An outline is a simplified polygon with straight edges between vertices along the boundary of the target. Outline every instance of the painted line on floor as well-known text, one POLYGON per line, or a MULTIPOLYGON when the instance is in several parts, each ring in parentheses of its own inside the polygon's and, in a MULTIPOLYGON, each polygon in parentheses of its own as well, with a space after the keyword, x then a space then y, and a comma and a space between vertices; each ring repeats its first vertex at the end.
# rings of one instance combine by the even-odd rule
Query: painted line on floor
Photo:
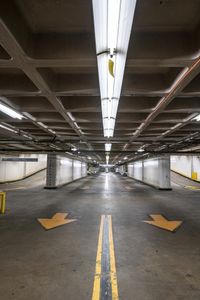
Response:
POLYGON ((4 191, 12 191, 17 190, 26 189, 26 187, 16 187, 14 188, 5 188, 4 191))
POLYGON ((200 189, 199 187, 195 186, 185 186, 186 189, 195 190, 199 191, 200 189))
POLYGON ((167 218, 160 214, 150 214, 150 217, 154 220, 148 221, 142 221, 144 222, 151 225, 155 226, 162 229, 167 230, 171 232, 174 232, 182 225, 183 221, 178 220, 174 220, 172 221, 167 219, 167 218))
POLYGON ((119 300, 118 291, 116 268, 113 236, 112 223, 112 219, 111 215, 102 215, 101 218, 97 251, 96 264, 93 289, 92 300, 119 300))
POLYGON ((43 226, 44 229, 49 230, 63 225, 71 223, 77 221, 76 219, 67 219, 68 213, 57 213, 51 218, 39 218, 37 219, 39 223, 43 226))
POLYGON ((111 278, 112 296, 112 300, 117 300, 119 299, 118 290, 117 278, 116 265, 115 259, 114 246, 113 234, 112 225, 112 218, 113 217, 109 216, 109 234, 110 256, 110 274, 111 278))
POLYGON ((105 216, 103 214, 101 217, 100 229, 99 232, 99 236, 97 252, 96 263, 96 267, 94 281, 93 291, 92 300, 100 300, 100 293, 101 275, 101 268, 102 250, 102 246, 103 232, 103 228, 104 220, 105 216))

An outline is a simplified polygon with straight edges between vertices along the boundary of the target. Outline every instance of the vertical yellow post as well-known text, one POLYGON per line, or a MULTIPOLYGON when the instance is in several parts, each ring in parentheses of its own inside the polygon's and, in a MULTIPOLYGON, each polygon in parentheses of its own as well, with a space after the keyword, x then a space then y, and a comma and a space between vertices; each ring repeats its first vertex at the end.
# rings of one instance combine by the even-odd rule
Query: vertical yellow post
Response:
POLYGON ((0 213, 2 214, 6 213, 5 212, 6 199, 5 192, 0 192, 0 197, 1 197, 0 201, 1 201, 0 213))
POLYGON ((197 172, 194 172, 193 170, 191 178, 194 180, 197 180, 197 172))

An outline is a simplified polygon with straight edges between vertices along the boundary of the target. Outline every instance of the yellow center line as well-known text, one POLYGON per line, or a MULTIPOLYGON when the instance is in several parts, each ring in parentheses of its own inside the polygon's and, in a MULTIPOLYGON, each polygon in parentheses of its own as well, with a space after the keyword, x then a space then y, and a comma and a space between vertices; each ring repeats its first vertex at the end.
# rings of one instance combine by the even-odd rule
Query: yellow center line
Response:
POLYGON ((111 288, 112 292, 112 300, 119 300, 118 289, 117 279, 116 266, 115 260, 114 245, 113 235, 112 224, 112 219, 111 215, 106 216, 102 214, 101 219, 98 243, 96 262, 96 267, 95 272, 93 289, 92 300, 100 300, 102 291, 101 291, 102 269, 102 257, 103 253, 102 249, 103 243, 103 239, 106 238, 103 233, 104 230, 105 218, 108 217, 108 231, 109 246, 109 250, 110 272, 109 272, 111 288))
POLYGON ((109 242, 110 260, 110 274, 111 278, 112 296, 112 300, 117 300, 119 299, 118 290, 117 278, 116 267, 115 259, 114 248, 113 232, 112 229, 112 218, 109 214, 109 242))
POLYGON ((93 291, 92 300, 100 300, 101 288, 101 273, 102 255, 102 248, 103 232, 103 228, 105 217, 103 214, 101 217, 101 220, 99 234, 98 246, 97 250, 96 265, 95 275, 94 282, 93 291))

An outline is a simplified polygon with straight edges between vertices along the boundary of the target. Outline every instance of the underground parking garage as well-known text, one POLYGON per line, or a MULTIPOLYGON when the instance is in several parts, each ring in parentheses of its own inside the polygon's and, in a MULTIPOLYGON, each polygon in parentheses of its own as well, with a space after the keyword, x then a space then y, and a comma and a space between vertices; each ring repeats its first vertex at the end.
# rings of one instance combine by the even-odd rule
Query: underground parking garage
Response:
POLYGON ((150 300, 165 299, 176 300, 183 299, 200 300, 200 217, 200 45, 199 41, 200 25, 200 0, 194 0, 38 0, 0 1, 0 300, 66 299, 71 300, 150 300))

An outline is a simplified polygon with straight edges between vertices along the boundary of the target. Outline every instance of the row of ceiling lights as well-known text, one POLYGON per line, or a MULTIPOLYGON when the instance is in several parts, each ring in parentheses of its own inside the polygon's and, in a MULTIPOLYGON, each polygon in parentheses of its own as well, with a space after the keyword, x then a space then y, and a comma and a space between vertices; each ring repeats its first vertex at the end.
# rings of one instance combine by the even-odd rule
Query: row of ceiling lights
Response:
POLYGON ((104 137, 113 137, 115 124, 122 84, 127 53, 130 36, 132 25, 136 2, 136 0, 93 0, 93 11, 97 57, 99 79, 101 100, 102 116, 103 121, 104 137))
MULTIPOLYGON (((93 0, 93 11, 97 59, 99 79, 101 102, 102 116, 104 136, 108 138, 113 137, 119 101, 121 93, 122 84, 128 47, 130 36, 136 4, 136 0, 93 0)), ((106 164, 109 164, 109 154, 112 145, 109 143, 105 143, 106 157, 106 164)))
MULTIPOLYGON (((21 114, 17 112, 17 111, 2 103, 0 103, 0 111, 15 119, 20 119, 28 117, 30 119, 34 121, 36 121, 36 118, 35 118, 31 115, 30 114, 25 112, 24 115, 21 114)), ((0 125, 0 127, 13 132, 18 132, 12 126, 2 122, 0 125)), ((200 120, 200 114, 194 114, 190 117, 186 119, 188 120, 185 121, 195 121, 199 122, 200 120)), ((41 122, 35 122, 39 125, 53 134, 56 134, 56 132, 48 127, 48 126, 41 122)), ((106 152, 110 152, 111 150, 112 144, 108 142, 108 143, 105 144, 105 150, 106 152)), ((68 116, 70 116, 71 120, 73 121, 75 125, 77 124, 75 120, 71 113, 67 112, 68 116)), ((138 152, 142 152, 144 148, 140 148, 139 150, 138 148, 138 152)), ((178 123, 178 124, 171 128, 172 129, 173 129, 180 124, 182 124, 183 123, 178 123)), ((78 127, 79 129, 81 128, 77 125, 77 129, 78 127)))
MULTIPOLYGON (((133 20, 136 4, 136 0, 93 0, 93 14, 94 18, 95 34, 97 57, 99 78, 101 99, 102 115, 103 122, 104 136, 108 138, 113 136, 121 90, 128 47, 133 20)), ((0 103, 0 111, 14 118, 23 119, 22 115, 7 106, 0 103)), ((66 113, 78 131, 82 134, 83 133, 70 112, 66 113)), ((37 122, 37 124, 46 129, 53 134, 57 133, 41 122, 37 122)), ((110 152, 112 145, 111 143, 106 143, 105 148, 106 152, 110 152)), ((2 124, 1 123, 0 127, 15 132, 15 130, 2 124)), ((193 119, 199 121, 200 121, 200 114, 193 119)), ((109 161, 109 153, 106 156, 106 161, 109 161)), ((139 152, 145 151, 141 147, 138 151, 139 152)))

